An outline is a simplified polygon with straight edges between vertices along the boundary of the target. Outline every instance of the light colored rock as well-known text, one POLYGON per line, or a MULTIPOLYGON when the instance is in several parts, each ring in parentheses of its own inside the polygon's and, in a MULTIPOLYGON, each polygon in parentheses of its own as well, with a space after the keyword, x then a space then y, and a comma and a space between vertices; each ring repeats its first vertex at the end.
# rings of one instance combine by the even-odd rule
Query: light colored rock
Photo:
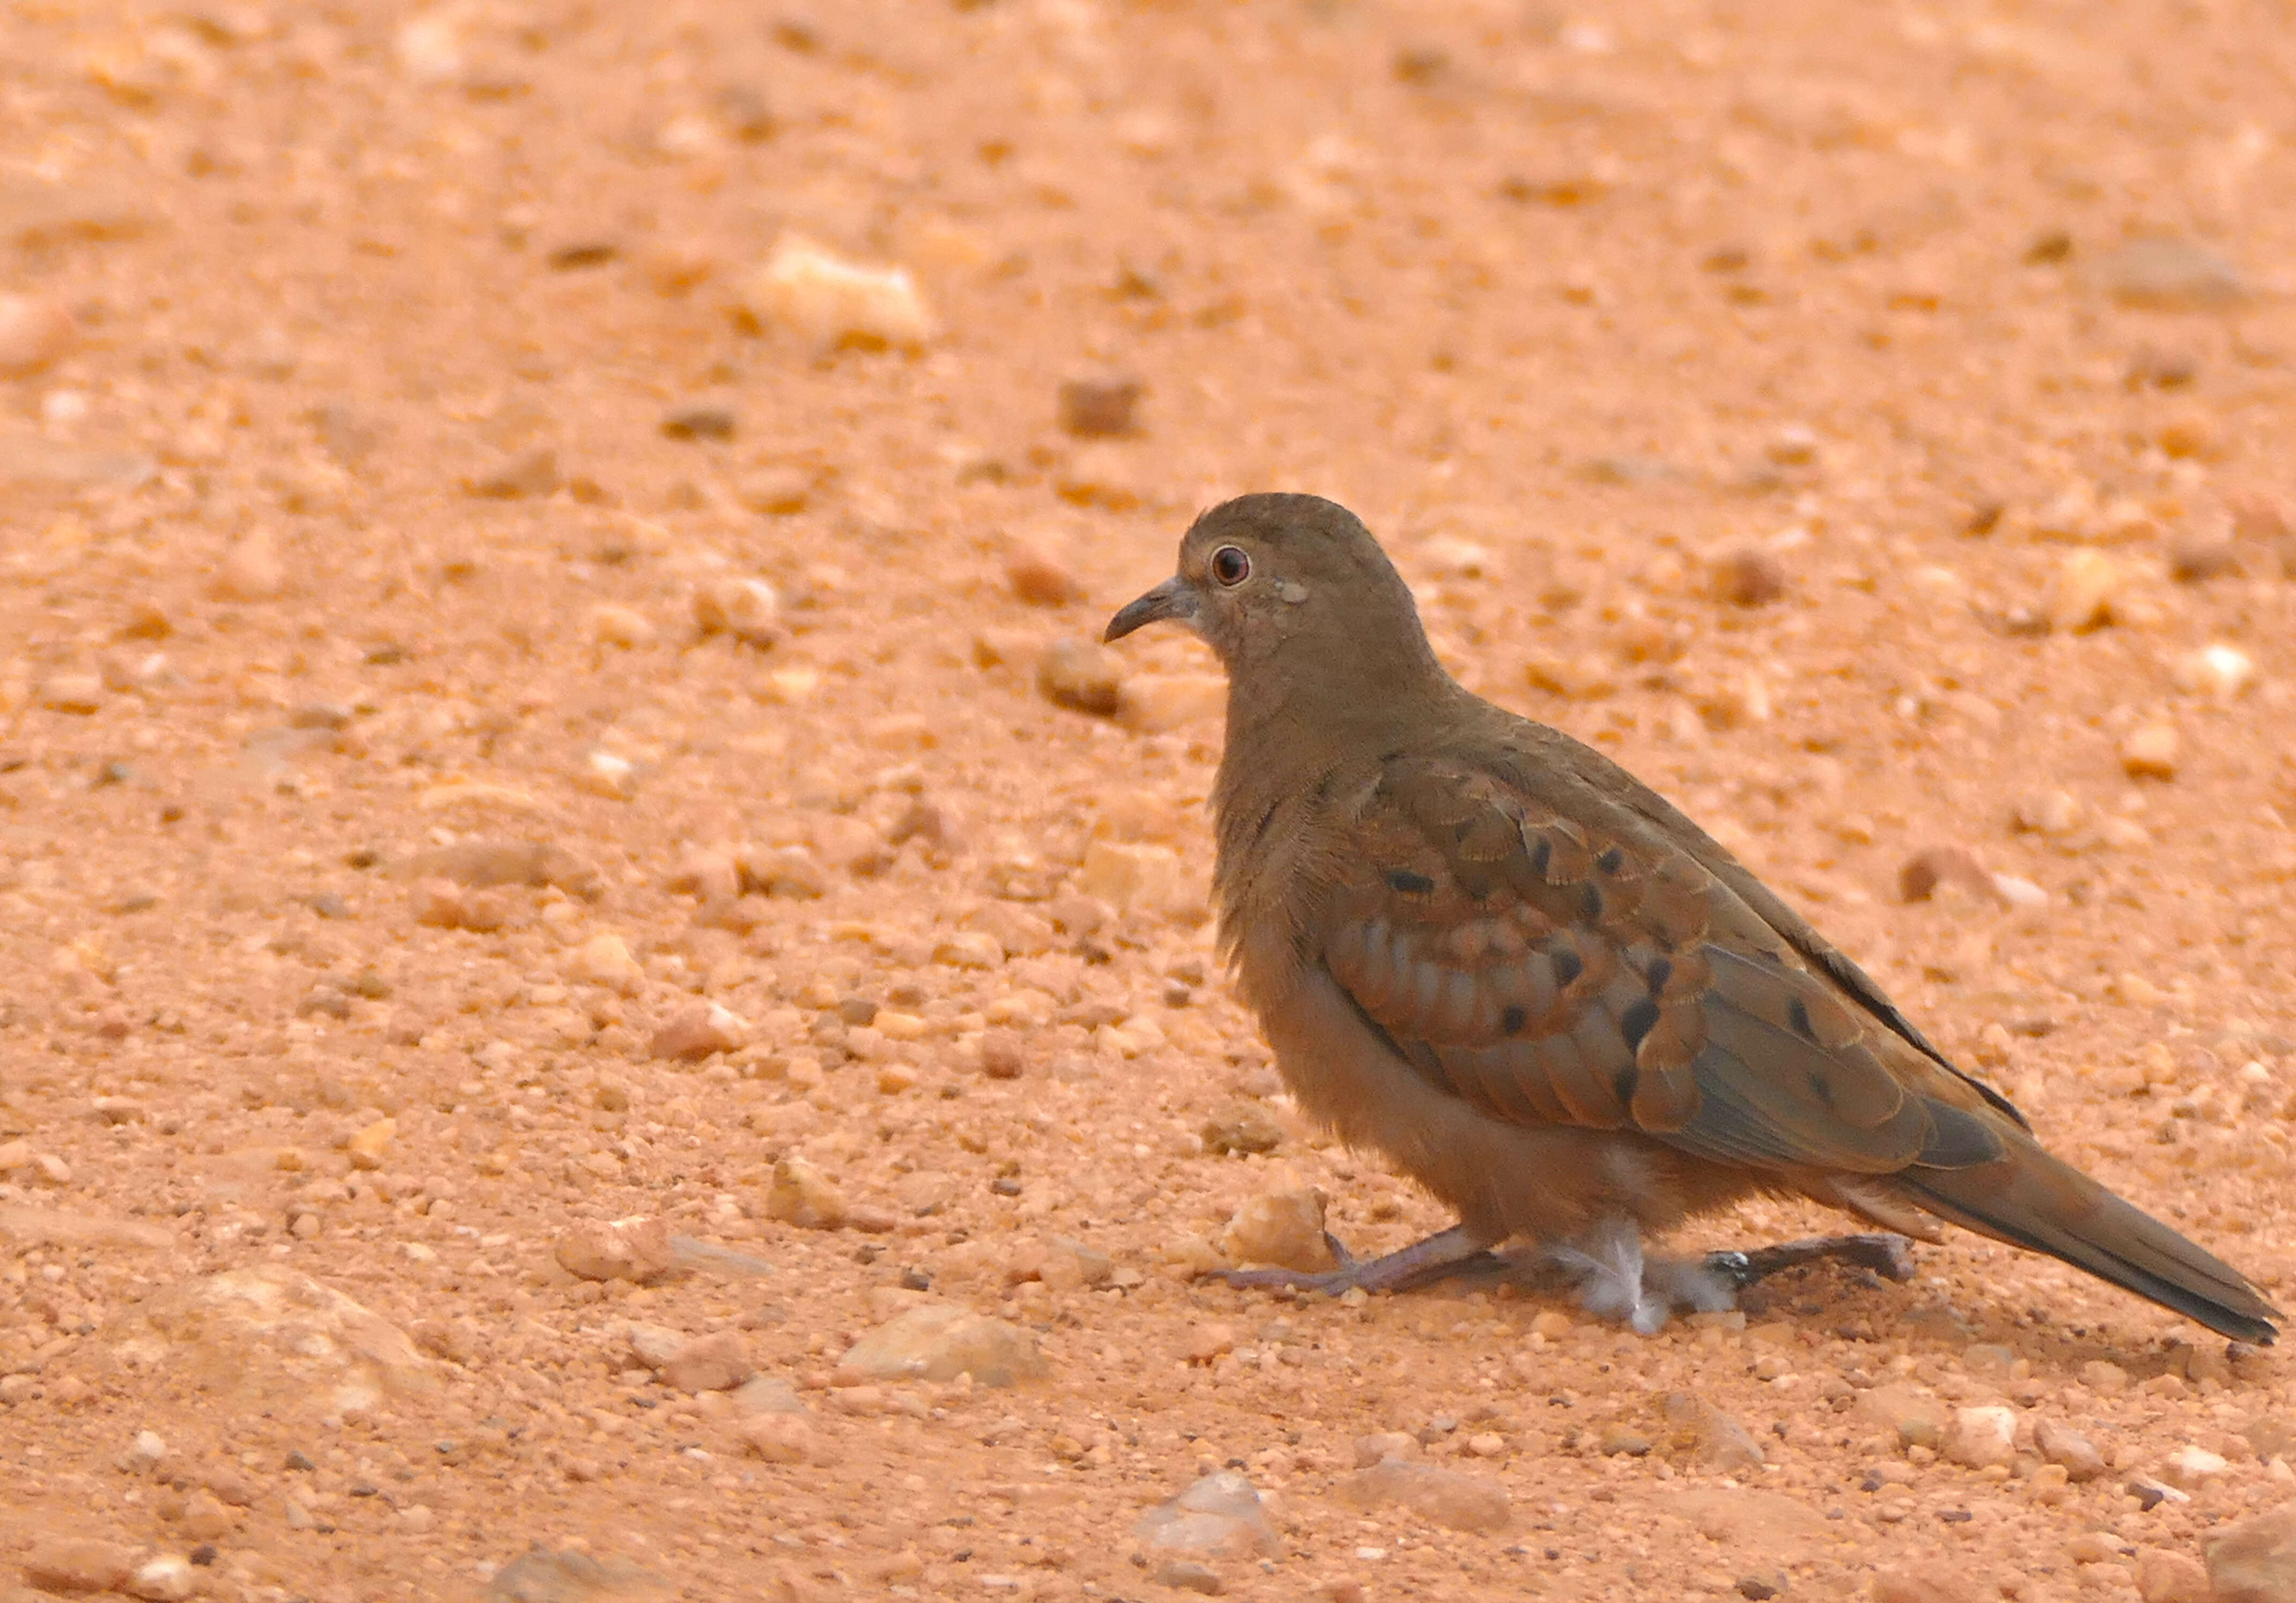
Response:
POLYGON ((632 1321, 619 1329, 621 1339, 630 1356, 644 1367, 659 1370, 673 1358, 688 1339, 683 1333, 672 1328, 647 1321, 632 1321))
POLYGON ((2172 1453, 2162 1467, 2162 1474, 2170 1484, 2190 1490, 2196 1489, 2209 1480, 2224 1475, 2231 1466, 2223 1456, 2189 1443, 2172 1453))
POLYGON ((164 1462, 168 1455, 168 1444, 155 1432, 146 1429, 138 1432, 122 1458, 121 1468, 128 1474, 139 1476, 150 1475, 164 1462))
POLYGON ((1004 1279, 1009 1285, 1036 1280, 1055 1290, 1072 1290, 1107 1284, 1113 1276, 1113 1263, 1108 1255, 1080 1242, 1059 1236, 1045 1240, 1025 1236, 1015 1242, 1004 1261, 1004 1279))
POLYGON ((779 598, 772 585, 759 578, 729 578, 717 580, 698 588, 693 600, 696 626, 704 636, 723 634, 754 648, 763 649, 775 644, 783 634, 779 598))
POLYGON ((218 599, 245 602, 258 602, 277 599, 290 587, 288 568, 275 536, 266 528, 257 528, 234 543, 220 563, 210 587, 218 599))
MULTIPOLYGON (((483 1594, 487 1603, 670 1603, 679 1590, 668 1582, 623 1560, 602 1560, 573 1550, 555 1550, 536 1545, 497 1571, 483 1594)), ((783 1586, 769 1586, 760 1595, 778 1600, 800 1596, 783 1586)))
POLYGON ((96 1539, 38 1534, 17 1559, 28 1584, 42 1591, 67 1595, 124 1591, 136 1569, 136 1550, 120 1543, 96 1539))
POLYGON ((2206 1566, 2218 1603, 2296 1603, 2296 1502, 2291 1502, 2220 1528, 2206 1548, 2206 1566))
POLYGON ((608 603, 593 606, 589 610, 588 622, 591 637, 600 644, 627 650, 637 649, 652 643, 658 634, 654 625, 644 613, 627 606, 608 603))
POLYGON ((2130 581, 2128 568, 2120 560, 2100 551, 2082 550, 2068 553, 2060 563, 2046 600, 2045 612, 2052 627, 2060 632, 2079 633, 2097 628, 2115 621, 2114 603, 2130 581))
POLYGON ((2046 1417, 2038 1420, 2033 1428, 2034 1446, 2048 1462, 2064 1469, 2070 1481, 2085 1482, 2103 1474, 2107 1467, 2103 1456, 2089 1437, 2060 1420, 2046 1417))
POLYGON ((523 451, 497 462, 492 469, 463 478, 461 486, 466 495, 483 499, 507 500, 549 496, 558 490, 562 481, 555 450, 544 446, 523 451))
POLYGON ((987 969, 1000 967, 1005 961, 1005 949, 995 936, 980 930, 963 930, 943 937, 934 945, 932 959, 937 963, 959 969, 987 969))
POLYGON ((1859 1395, 1856 1408, 1864 1417, 1894 1435, 1899 1447, 1920 1446, 1934 1449, 1939 1446, 1948 1422, 1948 1409, 1939 1400, 1899 1382, 1873 1387, 1859 1395))
POLYGON ((1236 1333, 1234 1326, 1226 1321, 1215 1321, 1198 1323, 1190 1328, 1184 1349, 1185 1359, 1193 1364, 1209 1364, 1223 1355, 1234 1351, 1236 1344, 1236 1333))
POLYGON ((354 1133, 345 1145, 348 1159, 354 1169, 370 1172, 379 1170, 397 1133, 397 1119, 386 1116, 371 1122, 354 1133))
POLYGON ((611 799, 629 801, 636 796, 640 775, 639 765, 634 761, 603 747, 594 747, 584 752, 568 776, 582 790, 611 799))
POLYGON ((820 349, 844 346, 916 348, 932 339, 935 323, 909 273, 905 268, 871 266, 849 259, 802 234, 786 233, 777 241, 767 261, 741 288, 741 307, 760 323, 791 328, 820 349))
POLYGON ((2125 306, 2146 310, 2176 312, 2226 311, 2251 300, 2255 289, 2238 266, 2219 252, 2191 241, 2165 237, 2135 239, 2100 255, 2090 263, 2085 274, 2093 285, 2125 306))
POLYGON ((2254 678, 2254 664, 2248 655, 2233 645, 2218 642, 2198 649, 2178 658, 2173 674, 2178 687, 2190 693, 2207 696, 2220 700, 2234 700, 2254 678))
POLYGON ((1957 1409, 1945 1432, 1941 1446, 1942 1455, 1953 1462, 1975 1469, 2010 1463, 2014 1456, 2017 1419, 2014 1410, 2001 1406, 1974 1406, 1957 1409))
POLYGON ((1224 1595, 1226 1586, 1218 1573, 1208 1566, 1195 1560, 1169 1558, 1158 1566, 1152 1577, 1157 1584, 1175 1590, 1191 1591, 1208 1596, 1224 1595))
POLYGON ((1390 1457, 1341 1481, 1337 1495, 1354 1506, 1368 1509, 1398 1504, 1434 1524, 1463 1531, 1494 1532, 1505 1529, 1511 1519, 1510 1496, 1496 1477, 1447 1469, 1423 1462, 1404 1460, 1390 1457))
POLYGON ((179 1524, 184 1533, 196 1542, 211 1542, 222 1538, 234 1528, 235 1522, 223 1502, 209 1492, 203 1490, 195 1493, 186 1500, 179 1524))
POLYGON ((1039 693, 1056 706, 1100 717, 1113 717, 1120 711, 1125 678, 1125 660, 1111 649, 1092 641, 1069 640, 1056 642, 1043 652, 1037 664, 1036 683, 1039 693))
POLYGON ((415 922, 423 927, 489 933, 503 929, 512 921, 512 910, 501 892, 468 890, 448 879, 430 879, 417 881, 409 892, 409 908, 415 922))
POLYGON ((750 1452, 767 1463, 791 1465, 824 1462, 823 1444, 810 1421, 794 1411, 770 1411, 744 1417, 735 1427, 737 1434, 750 1452))
POLYGON ((1085 895, 1124 911, 1180 917, 1201 913, 1207 903, 1204 888, 1176 850, 1164 846, 1094 840, 1087 845, 1079 886, 1085 895))
POLYGON ((1751 1489, 1718 1486, 1679 1486, 1671 1488, 1657 1506, 1663 1512, 1685 1520, 1702 1535, 1715 1542, 1738 1548, 1773 1562, 1799 1563, 1811 1559, 1838 1534, 1820 1511, 1786 1494, 1751 1489))
POLYGON ((467 67, 462 16, 449 9, 422 12, 400 25, 393 39, 394 53, 402 70, 414 82, 423 85, 447 85, 463 76, 467 67))
POLYGON ((2179 734, 2173 725, 2154 722, 2130 730, 2119 745, 2119 755, 2123 768, 2132 778, 2172 779, 2177 771, 2180 744, 2179 734))
POLYGON ((1318 1188, 1259 1194, 1246 1199, 1238 1208, 1216 1245, 1229 1256, 1241 1263, 1265 1264, 1305 1272, 1316 1272, 1337 1267, 1325 1231, 1325 1198, 1318 1188))
POLYGON ((631 996, 644 987, 645 973, 621 936, 608 932, 594 936, 574 952, 567 966, 568 977, 577 982, 594 985, 631 996))
POLYGON ((716 1002, 697 1002, 679 1010, 652 1035, 649 1048, 650 1055, 657 1059, 697 1060, 716 1054, 738 1051, 748 1042, 749 1024, 739 1015, 716 1002))
POLYGON ((1996 872, 1988 876, 1993 891, 1999 901, 2006 906, 2021 910, 2033 910, 2048 905, 2052 898, 2046 889, 2034 881, 2015 875, 1996 872))
POLYGON ((1282 1144, 1283 1129, 1261 1102, 1243 1100, 1216 1109, 1201 1129, 1200 1137, 1207 1152, 1216 1156, 1262 1154, 1275 1150, 1282 1144))
POLYGON ((771 1413, 801 1414, 805 1412, 805 1405, 789 1381, 778 1376, 756 1375, 733 1391, 732 1400, 736 1411, 746 1417, 771 1413))
POLYGON ((1915 1571, 1889 1570, 1876 1574, 1872 1583, 1872 1603, 1993 1603, 1999 1594, 1997 1589, 1967 1576, 1947 1574, 1934 1566, 1915 1571))
POLYGON ((840 1190, 815 1165, 801 1157, 788 1157, 776 1161, 766 1205, 767 1217, 807 1229, 834 1230, 845 1225, 850 1211, 840 1190))
POLYGON ((1352 1444, 1357 1468, 1368 1468, 1389 1459, 1413 1460, 1419 1456, 1421 1445, 1417 1438, 1406 1432, 1389 1431, 1366 1434, 1356 1438, 1352 1444))
POLYGON ((0 379, 20 379, 35 374, 58 360, 70 348, 76 327, 70 314, 61 303, 50 298, 12 293, 0 293, 0 379))
POLYGON ((2078 799, 2062 789, 2033 793, 2019 799, 2014 807, 2013 822, 2018 830, 2055 838, 2068 836, 2079 826, 2085 814, 2078 799))
POLYGON ((70 446, 32 430, 0 426, 0 487, 13 486, 135 489, 151 481, 158 472, 157 462, 146 455, 70 446))
POLYGON ((1956 845, 1925 847, 1906 859, 1898 871, 1900 898, 1907 904, 1931 901, 1940 889, 1955 890, 1970 896, 1988 900, 1998 894, 1994 879, 1968 848, 1956 845))
POLYGON ((828 872, 813 852, 800 846, 769 849, 745 849, 736 855, 744 889, 768 896, 798 899, 817 898, 824 894, 829 885, 828 872))
POLYGON ((1727 1472, 1759 1467, 1766 1460, 1760 1446, 1735 1419, 1701 1396, 1686 1392, 1673 1392, 1660 1398, 1660 1411, 1665 1432, 1665 1444, 1670 1455, 1703 1468, 1727 1472))
POLYGON ((2136 1586, 2142 1603, 2216 1603, 2218 1595, 2202 1564, 2190 1556, 2157 1548, 2144 1548, 2138 1551, 2136 1565, 2136 1586))
POLYGON ((34 696, 37 705, 45 709, 77 716, 91 716, 101 710, 105 698, 105 687, 101 676, 92 674, 68 673, 51 675, 39 683, 34 696))
POLYGON ((857 1380, 952 1380, 969 1372, 977 1386, 1003 1386, 1044 1377, 1049 1370, 1033 1335, 1021 1327, 952 1304, 930 1304, 906 1311, 863 1337, 839 1360, 838 1376, 857 1380))
POLYGON ((693 896, 706 903, 731 901, 743 893, 743 879, 738 857, 728 852, 697 848, 684 855, 666 883, 668 890, 693 896))
POLYGON ((554 886, 571 896, 590 899, 597 895, 601 887, 595 870, 567 850, 546 841, 480 838, 430 849, 411 859, 403 870, 407 878, 442 879, 473 889, 513 885, 537 888, 554 886))
POLYGON ((723 1330, 683 1342, 660 1367, 661 1378, 668 1385, 693 1394, 730 1391, 749 1380, 756 1372, 739 1334, 731 1330, 723 1330))
POLYGON ((348 1296, 302 1272, 276 1264, 211 1275, 161 1289, 131 1312, 111 1348, 116 1358, 132 1369, 171 1371, 235 1408, 270 1406, 291 1411, 309 1408, 337 1413, 375 1410, 390 1396, 427 1392, 436 1385, 437 1370, 404 1332, 348 1296))
POLYGON ((668 1222, 659 1218, 636 1218, 610 1223, 586 1221, 561 1235, 554 1245, 554 1258, 562 1268, 583 1280, 600 1281, 618 1280, 644 1284, 667 1278, 677 1271, 677 1259, 668 1222))
POLYGON ((1085 588, 1068 567, 1036 549, 1024 547, 1014 551, 1006 558, 1005 578, 1014 595, 1027 604, 1056 609, 1075 604, 1087 599, 1085 588))
POLYGON ((1174 1498, 1143 1513, 1133 1527, 1135 1538, 1152 1552, 1250 1559, 1280 1555, 1279 1536, 1253 1485, 1242 1472, 1229 1468, 1201 1478, 1174 1498))

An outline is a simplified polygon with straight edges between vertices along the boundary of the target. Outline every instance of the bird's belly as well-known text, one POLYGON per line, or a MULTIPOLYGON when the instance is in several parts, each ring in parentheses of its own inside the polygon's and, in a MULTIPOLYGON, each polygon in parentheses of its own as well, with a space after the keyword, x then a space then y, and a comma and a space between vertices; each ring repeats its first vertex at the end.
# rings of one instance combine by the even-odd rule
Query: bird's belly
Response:
POLYGON ((1654 1232, 1759 1188, 1756 1176, 1691 1159, 1638 1133, 1520 1124, 1492 1117, 1420 1075, 1365 1025, 1330 976, 1318 969, 1298 977, 1282 1005, 1261 1014, 1281 1074, 1306 1111, 1352 1146, 1382 1152, 1432 1193, 1456 1209, 1470 1231, 1493 1243, 1513 1237, 1551 1241, 1574 1234, 1599 1220, 1625 1217, 1654 1232))

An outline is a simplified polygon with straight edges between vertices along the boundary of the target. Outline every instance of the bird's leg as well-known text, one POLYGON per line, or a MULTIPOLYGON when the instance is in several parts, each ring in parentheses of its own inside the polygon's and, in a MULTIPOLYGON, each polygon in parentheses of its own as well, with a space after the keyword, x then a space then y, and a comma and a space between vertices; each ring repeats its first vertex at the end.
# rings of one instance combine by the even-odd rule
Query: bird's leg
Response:
POLYGON ((1277 1268, 1221 1271, 1209 1277, 1239 1288, 1284 1289, 1323 1292, 1335 1296, 1357 1288, 1368 1292, 1405 1290, 1465 1270, 1489 1255, 1480 1239, 1463 1226, 1451 1227, 1397 1251, 1371 1260, 1357 1260, 1334 1237, 1325 1236, 1340 1267, 1327 1272, 1303 1272, 1277 1268))
POLYGON ((1598 1317, 1623 1321, 1639 1333, 1651 1334, 1666 1326, 1677 1306, 1715 1310, 1731 1305, 1732 1292, 1702 1274, 1685 1277, 1669 1272, 1676 1267, 1662 1261, 1645 1262, 1638 1227, 1630 1220, 1619 1216, 1598 1223, 1573 1239, 1545 1247, 1541 1257, 1577 1280, 1581 1305, 1598 1317))
POLYGON ((1582 1305, 1597 1316, 1619 1321, 1646 1335, 1663 1328, 1676 1312, 1720 1312, 1735 1306, 1740 1291, 1781 1271, 1827 1259, 1837 1259, 1894 1280, 1910 1280, 1915 1272, 1908 1239, 1887 1232, 1814 1238, 1746 1251, 1717 1251, 1694 1259, 1644 1258, 1637 1229, 1626 1219, 1612 1219, 1544 1250, 1543 1257, 1577 1280, 1582 1305))
POLYGON ((1915 1272, 1909 1239, 1895 1233, 1876 1232, 1808 1239, 1745 1251, 1718 1251, 1706 1254, 1700 1267, 1739 1290, 1783 1270, 1831 1258, 1869 1270, 1884 1279, 1898 1281, 1911 1280, 1915 1272))

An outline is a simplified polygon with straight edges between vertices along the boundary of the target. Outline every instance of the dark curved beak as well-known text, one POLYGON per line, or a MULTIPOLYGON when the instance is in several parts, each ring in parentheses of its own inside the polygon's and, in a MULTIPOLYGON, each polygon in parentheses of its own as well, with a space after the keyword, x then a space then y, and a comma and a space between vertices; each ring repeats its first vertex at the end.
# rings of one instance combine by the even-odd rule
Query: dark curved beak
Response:
POLYGON ((1103 641, 1111 643, 1153 622, 1176 621, 1193 626, 1197 609, 1197 595, 1192 585, 1177 574, 1124 607, 1111 619, 1104 631, 1103 641))

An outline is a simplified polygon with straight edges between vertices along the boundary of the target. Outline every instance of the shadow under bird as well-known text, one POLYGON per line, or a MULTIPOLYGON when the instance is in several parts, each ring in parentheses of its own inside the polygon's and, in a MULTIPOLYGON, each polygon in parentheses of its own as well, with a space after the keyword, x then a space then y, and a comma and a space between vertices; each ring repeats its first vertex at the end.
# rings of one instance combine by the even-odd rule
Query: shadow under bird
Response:
POLYGON ((1109 641, 1161 620, 1186 626, 1215 649, 1229 675, 1228 720, 1215 795, 1220 941, 1303 1108, 1354 1146, 1382 1151, 1457 1213, 1459 1224, 1393 1254, 1316 1274, 1267 1269, 1228 1272, 1239 1286, 1392 1289, 1478 1266, 1510 1245, 1573 1275, 1590 1311, 1652 1331, 1677 1310, 1727 1307, 1746 1282, 1790 1264, 1841 1255, 1901 1279, 1911 1272, 1906 1243, 1896 1233, 1839 1237, 1684 1260, 1644 1256, 1644 1239, 1753 1195, 1808 1196, 1895 1231, 1935 1240, 1940 1219, 2062 1260, 2242 1341, 2270 1342, 2276 1312, 2228 1264, 2044 1150, 2011 1102, 1956 1068, 1860 969, 1684 814, 1598 751, 1472 695, 1438 664, 1408 589, 1365 525, 1341 505, 1308 495, 1250 495, 1203 513, 1183 539, 1177 573, 1114 616, 1109 641))

